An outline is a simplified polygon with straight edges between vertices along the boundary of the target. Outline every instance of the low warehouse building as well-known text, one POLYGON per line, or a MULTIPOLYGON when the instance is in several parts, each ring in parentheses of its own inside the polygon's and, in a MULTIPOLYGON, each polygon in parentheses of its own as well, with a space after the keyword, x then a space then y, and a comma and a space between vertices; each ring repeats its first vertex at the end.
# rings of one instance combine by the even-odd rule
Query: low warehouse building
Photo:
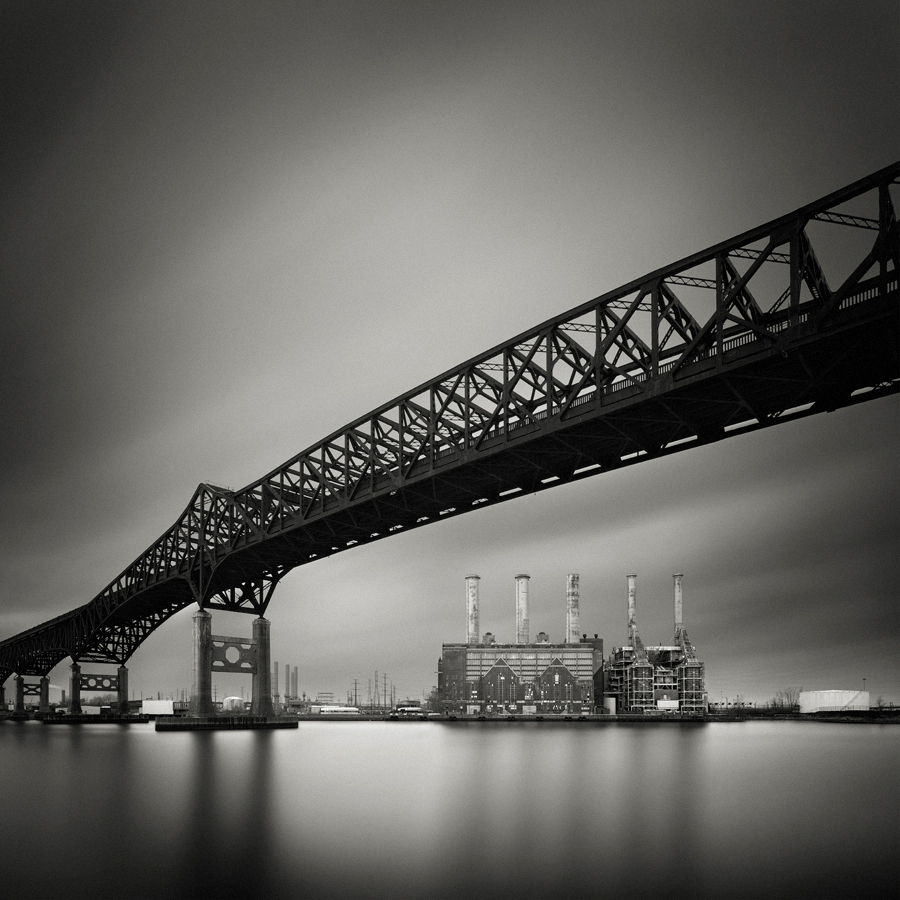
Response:
POLYGON ((868 711, 870 700, 868 691, 826 690, 801 691, 799 697, 799 708, 801 713, 834 712, 868 711))

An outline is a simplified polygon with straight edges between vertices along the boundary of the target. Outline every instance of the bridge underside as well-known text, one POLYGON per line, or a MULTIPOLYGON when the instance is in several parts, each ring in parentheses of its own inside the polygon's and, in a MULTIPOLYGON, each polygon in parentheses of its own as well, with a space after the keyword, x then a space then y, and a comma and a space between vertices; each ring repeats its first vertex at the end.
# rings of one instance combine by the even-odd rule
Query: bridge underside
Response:
POLYGON ((520 496, 813 414, 833 410, 897 392, 900 367, 900 340, 896 326, 897 296, 825 338, 799 344, 786 354, 773 350, 725 372, 701 373, 647 396, 643 392, 600 408, 583 403, 562 420, 548 419, 530 429, 520 429, 495 446, 479 452, 460 453, 453 466, 429 468, 386 495, 341 504, 336 500, 325 515, 231 555, 216 571, 211 584, 227 584, 247 571, 303 564, 364 543, 520 496))
POLYGON ((891 190, 900 176, 898 163, 814 204, 595 299, 497 347, 359 419, 239 492, 202 484, 177 522, 89 604, 0 643, 0 684, 11 674, 44 675, 66 657, 123 665, 145 638, 175 613, 191 604, 263 615, 278 580, 290 569, 353 547, 522 495, 806 416, 895 393, 900 385, 900 243, 891 190), (821 223, 868 238, 846 251, 840 285, 832 287, 807 231, 821 223), (704 307, 687 302, 690 291, 710 298, 704 307), (875 213, 866 217, 855 207, 866 200, 875 213))

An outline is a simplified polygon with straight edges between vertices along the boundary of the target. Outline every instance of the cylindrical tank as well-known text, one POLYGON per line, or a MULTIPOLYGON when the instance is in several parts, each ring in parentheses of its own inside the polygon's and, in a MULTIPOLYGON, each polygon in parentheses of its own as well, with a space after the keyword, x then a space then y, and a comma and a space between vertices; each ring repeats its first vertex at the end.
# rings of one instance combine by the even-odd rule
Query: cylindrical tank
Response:
POLYGON ((479 583, 480 577, 477 575, 468 575, 465 580, 466 586, 466 604, 467 612, 466 643, 471 645, 479 642, 479 614, 478 610, 479 602, 479 583))
POLYGON ((526 574, 520 574, 515 577, 516 585, 516 644, 529 644, 529 637, 528 596, 528 584, 530 576, 526 574))
POLYGON ((566 643, 572 644, 579 643, 580 629, 579 596, 579 574, 568 574, 566 582, 566 643))
POLYGON ((603 705, 605 713, 611 715, 616 715, 616 697, 603 697, 603 705))

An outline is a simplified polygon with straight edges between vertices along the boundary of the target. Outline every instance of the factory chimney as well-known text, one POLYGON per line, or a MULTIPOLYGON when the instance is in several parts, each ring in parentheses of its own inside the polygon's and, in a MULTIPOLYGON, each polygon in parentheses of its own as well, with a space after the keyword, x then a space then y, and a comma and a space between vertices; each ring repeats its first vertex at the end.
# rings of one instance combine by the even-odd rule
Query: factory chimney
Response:
POLYGON ((479 619, 478 612, 479 590, 479 584, 480 577, 477 575, 468 575, 465 580, 466 584, 466 596, 467 618, 466 643, 470 645, 479 643, 479 619))
POLYGON ((646 655, 643 644, 639 636, 636 624, 636 574, 629 574, 627 577, 628 591, 628 618, 629 644, 635 651, 636 658, 644 658, 646 655))
POLYGON ((677 646, 681 647, 685 660, 697 660, 696 651, 691 642, 683 623, 682 590, 682 574, 674 574, 673 578, 674 584, 674 622, 675 628, 674 641, 677 646))
POLYGON ((520 574, 515 577, 516 585, 516 644, 529 644, 528 594, 528 583, 531 576, 524 574, 520 574))
POLYGON ((274 698, 276 702, 276 710, 277 708, 277 703, 279 696, 278 692, 279 690, 279 663, 276 661, 274 661, 274 676, 272 681, 272 685, 274 689, 274 698))
POLYGON ((579 606, 579 574, 568 574, 566 582, 566 643, 572 644, 579 643, 580 629, 579 606))
POLYGON ((682 587, 682 582, 683 574, 673 574, 674 588, 674 616, 675 638, 676 642, 679 641, 683 627, 682 587))

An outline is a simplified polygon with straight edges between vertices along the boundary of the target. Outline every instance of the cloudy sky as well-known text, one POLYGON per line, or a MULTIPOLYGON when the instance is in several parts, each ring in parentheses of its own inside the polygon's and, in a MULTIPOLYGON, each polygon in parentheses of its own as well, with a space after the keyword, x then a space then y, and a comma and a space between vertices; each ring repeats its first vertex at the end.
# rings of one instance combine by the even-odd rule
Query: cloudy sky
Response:
MULTIPOLYGON (((595 2, 41 3, 0 3, 0 242, 3 313, 0 639, 89 601, 176 520, 199 481, 240 488, 365 412, 523 330, 632 279, 798 207, 892 162, 900 155, 900 12, 895 2, 595 2)), ((763 700, 782 687, 858 688, 900 701, 898 402, 894 397, 734 439, 465 515, 297 569, 282 582, 270 607, 274 658, 300 667, 300 689, 339 695, 385 671, 402 698, 431 689, 442 642, 464 639, 464 576, 481 575, 482 627, 506 641, 514 637, 514 575, 531 574, 532 630, 563 638, 566 573, 581 574, 583 629, 619 646, 626 640, 625 575, 638 572, 638 621, 645 643, 670 641, 672 572, 684 572, 686 627, 706 664, 709 694, 763 700)), ((145 695, 190 688, 190 610, 184 610, 143 644, 130 662, 132 689, 145 695)), ((250 618, 215 614, 215 633, 250 633, 250 618)), ((240 692, 242 681, 222 679, 218 695, 240 692)), ((50 678, 65 686, 65 663, 50 678)))

